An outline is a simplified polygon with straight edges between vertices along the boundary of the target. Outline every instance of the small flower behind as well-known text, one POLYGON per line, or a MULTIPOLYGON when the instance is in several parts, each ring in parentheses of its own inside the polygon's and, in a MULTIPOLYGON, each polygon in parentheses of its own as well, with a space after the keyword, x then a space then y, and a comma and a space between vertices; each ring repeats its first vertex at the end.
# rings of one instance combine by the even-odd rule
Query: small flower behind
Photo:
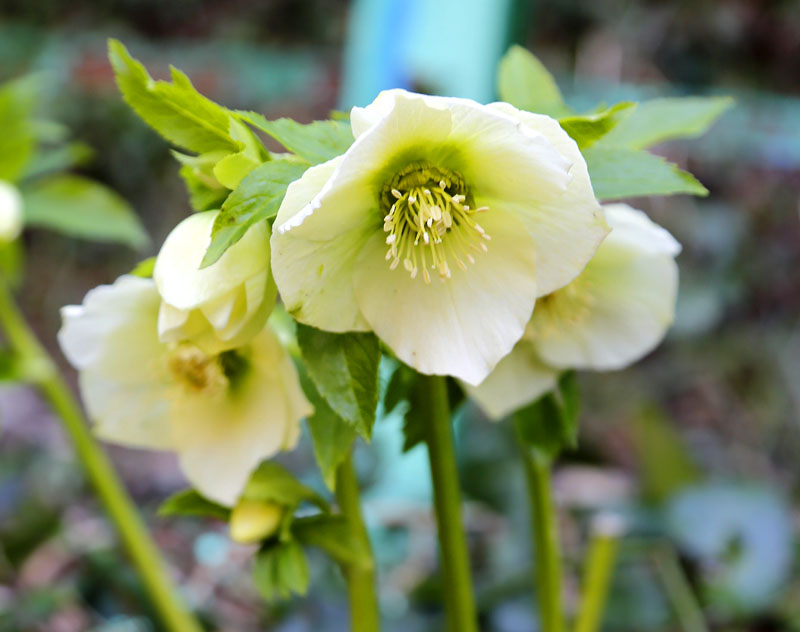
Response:
POLYGON ((638 360, 658 345, 673 322, 678 284, 678 268, 674 259, 680 252, 680 244, 666 230, 652 222, 643 212, 621 203, 604 206, 605 213, 612 230, 584 271, 569 285, 541 299, 521 340, 478 387, 468 387, 469 392, 490 417, 498 419, 531 402, 554 388, 560 372, 570 369, 605 371, 623 368, 638 360))
POLYGON ((163 343, 157 336, 161 298, 153 281, 125 274, 111 285, 100 286, 88 292, 82 304, 62 307, 63 324, 57 339, 69 361, 79 370, 82 395, 98 436, 115 443, 152 449, 174 450, 189 481, 207 498, 227 506, 235 504, 251 473, 262 460, 295 445, 300 433, 299 420, 313 410, 302 393, 293 363, 268 326, 243 345, 220 352, 210 352, 188 341, 163 343))
POLYGON ((262 329, 275 302, 276 289, 270 273, 270 229, 267 222, 259 222, 251 227, 240 240, 228 249, 218 261, 205 268, 201 268, 201 262, 211 239, 212 227, 219 211, 208 211, 191 215, 178 224, 167 237, 156 259, 153 276, 158 291, 162 298, 158 321, 159 336, 163 342, 189 341, 207 351, 214 353, 233 348, 245 343, 262 329))
POLYGON ((0 243, 4 243, 11 242, 19 236, 22 231, 23 225, 23 202, 22 197, 16 187, 10 183, 0 180, 0 243))
POLYGON ((374 331, 402 361, 423 373, 456 376, 470 383, 479 384, 522 335, 538 298, 570 282, 589 260, 608 230, 594 195, 580 150, 553 118, 536 115, 524 119, 514 107, 484 106, 466 99, 431 97, 394 90, 381 93, 369 107, 352 109, 351 121, 355 142, 343 155, 310 169, 290 186, 278 212, 272 242, 273 274, 287 309, 299 321, 327 331, 374 331))

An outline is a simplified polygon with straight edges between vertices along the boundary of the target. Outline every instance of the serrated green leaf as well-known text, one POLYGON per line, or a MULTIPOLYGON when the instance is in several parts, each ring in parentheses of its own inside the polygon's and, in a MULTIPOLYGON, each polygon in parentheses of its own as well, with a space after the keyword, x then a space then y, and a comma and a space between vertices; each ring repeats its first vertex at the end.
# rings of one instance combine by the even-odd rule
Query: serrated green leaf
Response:
POLYGON ((329 504, 313 490, 299 482, 289 471, 277 463, 270 461, 263 461, 253 473, 247 483, 241 497, 246 499, 277 503, 292 508, 303 502, 309 502, 317 506, 324 511, 329 511, 329 504))
POLYGON ((153 80, 143 65, 132 57, 121 42, 111 39, 108 44, 110 61, 115 73, 117 84, 125 100, 143 120, 168 141, 187 150, 201 154, 206 152, 218 150, 235 153, 242 149, 241 144, 231 137, 231 112, 197 92, 186 75, 175 68, 171 69, 172 83, 153 80))
POLYGON ((311 546, 321 549, 330 555, 337 562, 347 565, 354 565, 364 569, 371 569, 372 563, 371 553, 362 538, 353 532, 346 518, 338 515, 318 515, 295 519, 292 524, 291 531, 295 538, 304 545, 311 546))
POLYGON ((322 163, 342 154, 347 150, 354 140, 349 123, 337 120, 315 121, 309 124, 302 124, 288 118, 283 118, 271 121, 266 119, 263 115, 253 112, 241 112, 236 112, 242 119, 275 139, 288 150, 307 161, 312 165, 322 163))
POLYGON ((158 509, 159 516, 197 516, 213 518, 225 521, 228 521, 230 514, 230 509, 207 499, 193 489, 188 489, 176 493, 165 500, 158 509))
POLYGON ((321 396, 326 400, 330 408, 366 440, 370 439, 375 417, 378 398, 378 367, 380 360, 380 345, 375 334, 355 332, 340 334, 323 331, 298 323, 297 337, 306 370, 321 396))
POLYGON ((247 175, 225 201, 213 225, 211 241, 200 267, 205 267, 217 261, 227 249, 238 241, 253 224, 275 217, 285 194, 288 185, 303 174, 307 166, 288 159, 276 159, 262 164, 247 175))
POLYGON ((293 594, 304 595, 308 589, 309 579, 309 571, 306 556, 301 546, 296 541, 276 542, 271 546, 260 551, 254 561, 252 573, 255 586, 264 599, 271 601, 278 599, 287 599, 293 594))
POLYGON ((704 196, 708 194, 708 190, 689 173, 663 158, 645 151, 621 147, 611 147, 602 142, 586 149, 583 153, 586 160, 593 188, 597 199, 603 201, 629 197, 656 195, 669 195, 683 193, 704 196))
POLYGON ((319 394, 312 381, 305 375, 301 373, 301 384, 308 399, 315 411, 307 420, 312 440, 315 457, 326 485, 333 491, 335 487, 336 470, 350 453, 356 434, 354 428, 342 420, 319 394))
POLYGON ((660 98, 642 102, 632 114, 616 126, 603 140, 604 144, 641 149, 672 139, 696 137, 706 132, 711 125, 728 109, 735 103, 731 97, 715 97, 660 98))
POLYGON ((126 201, 104 185, 82 177, 73 175, 58 175, 35 181, 22 188, 24 203, 25 224, 55 230, 70 236, 99 241, 120 242, 138 250, 150 242, 138 218, 126 201))
POLYGON ((35 102, 36 86, 34 79, 27 77, 3 84, 0 88, 0 155, 0 180, 17 181, 24 171, 33 154, 35 146, 34 126, 30 116, 35 102))
POLYGON ((592 145, 605 136, 623 120, 628 117, 635 108, 637 104, 633 102, 621 102, 601 112, 591 114, 570 116, 559 119, 559 124, 578 145, 580 149, 584 149, 592 145))
POLYGON ((569 108, 565 105, 560 91, 553 77, 541 62, 532 53, 517 45, 511 47, 500 62, 498 69, 498 92, 500 99, 522 110, 558 117, 569 113, 569 108))

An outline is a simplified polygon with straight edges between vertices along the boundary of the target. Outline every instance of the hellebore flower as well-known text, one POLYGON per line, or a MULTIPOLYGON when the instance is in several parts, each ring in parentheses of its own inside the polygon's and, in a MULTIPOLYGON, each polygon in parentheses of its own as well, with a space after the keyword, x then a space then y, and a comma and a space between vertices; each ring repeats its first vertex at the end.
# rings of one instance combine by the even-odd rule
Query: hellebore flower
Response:
POLYGON ((509 355, 503 358, 486 380, 476 387, 468 387, 468 391, 491 418, 498 419, 531 402, 554 388, 560 372, 569 369, 612 370, 624 368, 647 354, 662 340, 673 321, 678 284, 678 268, 674 259, 682 248, 668 231, 652 222, 643 212, 620 203, 604 206, 606 218, 612 230, 580 275, 567 286, 541 299, 522 338, 509 355))
POLYGON ((167 237, 156 259, 153 277, 162 299, 158 321, 159 336, 163 342, 189 341, 209 352, 216 352, 237 347, 262 330, 274 305, 277 292, 270 273, 270 229, 267 222, 260 222, 251 227, 243 237, 226 251, 218 261, 202 270, 200 265, 211 239, 212 226, 219 211, 207 211, 189 216, 177 225, 167 237))
POLYGON ((298 376, 290 358, 270 329, 266 327, 244 346, 212 354, 189 342, 164 343, 159 340, 157 326, 161 299, 152 280, 124 274, 111 285, 100 286, 88 292, 82 305, 62 307, 63 324, 57 338, 67 358, 80 373, 80 390, 97 435, 111 442, 137 447, 176 451, 184 474, 201 493, 220 504, 233 505, 252 472, 262 460, 295 445, 300 434, 299 419, 313 411, 299 387, 298 376))
POLYGON ((10 183, 0 180, 0 243, 12 241, 18 237, 22 230, 23 226, 23 200, 17 188, 10 183))
POLYGON ((312 168, 289 187, 277 215, 272 242, 273 273, 286 308, 299 321, 328 331, 372 330, 407 364, 423 373, 452 375, 477 385, 522 335, 538 297, 571 282, 591 257, 607 231, 579 149, 552 118, 535 115, 523 122, 500 107, 484 106, 466 99, 422 96, 397 89, 381 93, 369 107, 352 109, 351 123, 355 141, 344 155, 312 168))

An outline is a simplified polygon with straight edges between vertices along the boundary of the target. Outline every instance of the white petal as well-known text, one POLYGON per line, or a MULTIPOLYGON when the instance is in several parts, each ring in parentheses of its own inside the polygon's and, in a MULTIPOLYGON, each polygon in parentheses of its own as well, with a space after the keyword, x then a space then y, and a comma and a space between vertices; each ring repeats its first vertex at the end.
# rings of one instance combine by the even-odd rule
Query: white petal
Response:
POLYGON ((312 410, 301 391, 293 364, 273 333, 266 328, 251 343, 252 371, 238 389, 228 394, 186 396, 174 404, 174 441, 184 473, 198 490, 212 500, 230 506, 234 504, 253 470, 264 459, 293 446, 299 435, 299 420, 312 410))
MULTIPOLYGON (((275 230, 271 240, 273 276, 287 310, 299 321, 334 331, 367 330, 368 326, 361 315, 355 299, 352 279, 357 255, 373 228, 360 226, 341 234, 334 233, 331 239, 324 241, 309 240, 296 236, 293 230, 275 230)), ((310 202, 319 192, 341 161, 341 157, 307 170, 300 179, 290 184, 276 219, 276 225, 291 226, 302 222, 302 214, 311 209, 310 202)))
POLYGON ((603 209, 607 220, 612 230, 605 241, 652 255, 661 254, 676 257, 681 251, 681 245, 667 230, 650 220, 644 212, 621 203, 603 205, 603 209))
POLYGON ((153 277, 163 300, 178 309, 194 309, 228 294, 235 288, 268 267, 270 230, 267 222, 260 222, 251 227, 241 239, 227 250, 217 262, 203 269, 200 265, 210 242, 212 227, 218 211, 208 211, 194 214, 183 220, 167 237, 157 257, 153 277))
MULTIPOLYGON (((603 217, 603 213, 594 195, 586 164, 576 144, 563 130, 555 120, 547 116, 521 111, 508 104, 496 103, 488 107, 515 118, 526 128, 544 135, 554 148, 572 163, 569 173, 571 177, 566 189, 560 196, 548 198, 532 198, 537 203, 505 206, 506 210, 514 210, 525 223, 535 243, 537 256, 537 279, 540 295, 546 295, 567 284, 579 273, 591 258, 608 231, 608 227, 603 217)), ((492 200, 487 200, 487 204, 492 205, 492 200)))
POLYGON ((531 241, 521 224, 509 215, 497 211, 487 213, 480 223, 492 238, 487 253, 475 253, 476 263, 463 271, 451 264, 452 278, 443 283, 433 277, 431 284, 425 284, 421 273, 414 279, 401 267, 391 272, 384 258, 385 246, 382 233, 375 234, 364 248, 359 258, 355 281, 356 296, 363 314, 375 332, 403 362, 423 373, 455 376, 471 384, 480 383, 500 359, 510 351, 523 332, 534 305, 536 296, 534 255, 531 241))
POLYGON ((19 191, 15 186, 8 182, 0 180, 0 242, 6 242, 11 241, 17 238, 21 232, 23 227, 23 200, 19 191))
POLYGON ((678 267, 669 252, 674 252, 677 242, 664 236, 659 228, 644 217, 627 212, 621 223, 616 212, 608 215, 612 225, 612 233, 580 276, 571 284, 540 301, 534 314, 529 334, 543 360, 554 366, 605 370, 622 368, 644 356, 661 341, 673 320, 678 283, 678 267))
POLYGON ((467 392, 475 400, 491 420, 499 420, 534 401, 555 387, 558 379, 559 371, 543 363, 536 353, 534 346, 523 338, 510 353, 503 358, 485 380, 476 386, 465 385, 467 392))

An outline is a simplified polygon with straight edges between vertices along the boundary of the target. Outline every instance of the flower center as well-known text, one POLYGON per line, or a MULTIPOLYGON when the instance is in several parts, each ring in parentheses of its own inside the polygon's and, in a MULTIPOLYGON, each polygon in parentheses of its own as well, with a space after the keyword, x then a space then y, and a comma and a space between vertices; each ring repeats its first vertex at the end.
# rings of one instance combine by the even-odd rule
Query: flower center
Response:
POLYGON ((201 393, 220 393, 236 387, 249 365, 248 359, 238 350, 225 351, 219 354, 208 354, 196 346, 188 343, 180 343, 174 349, 168 358, 168 369, 177 382, 190 392, 201 393))
POLYGON ((381 210, 387 213, 384 218, 384 231, 388 233, 385 244, 390 245, 385 257, 393 271, 401 262, 413 280, 420 270, 425 283, 431 283, 429 269, 438 270, 440 280, 444 282, 451 277, 450 262, 454 262, 461 270, 466 271, 468 263, 476 263, 472 252, 487 252, 486 242, 491 239, 475 219, 476 214, 488 211, 488 207, 476 208, 460 174, 419 161, 408 165, 385 184, 381 196, 381 210))

